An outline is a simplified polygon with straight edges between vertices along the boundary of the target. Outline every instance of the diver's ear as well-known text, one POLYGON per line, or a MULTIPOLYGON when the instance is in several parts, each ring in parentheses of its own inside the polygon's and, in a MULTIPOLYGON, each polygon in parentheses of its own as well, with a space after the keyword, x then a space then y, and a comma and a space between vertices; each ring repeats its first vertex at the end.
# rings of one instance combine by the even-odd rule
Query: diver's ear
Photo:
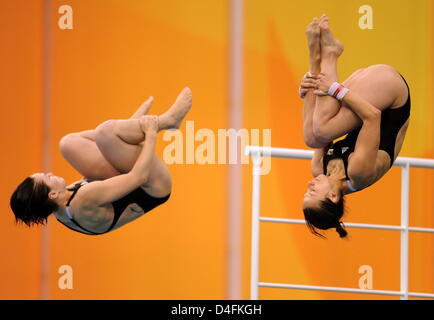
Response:
POLYGON ((58 198, 58 194, 60 193, 54 191, 50 191, 48 194, 49 199, 54 200, 56 200, 58 198))
POLYGON ((337 193, 333 191, 331 191, 327 194, 329 195, 327 196, 332 202, 337 203, 339 201, 339 197, 337 193))

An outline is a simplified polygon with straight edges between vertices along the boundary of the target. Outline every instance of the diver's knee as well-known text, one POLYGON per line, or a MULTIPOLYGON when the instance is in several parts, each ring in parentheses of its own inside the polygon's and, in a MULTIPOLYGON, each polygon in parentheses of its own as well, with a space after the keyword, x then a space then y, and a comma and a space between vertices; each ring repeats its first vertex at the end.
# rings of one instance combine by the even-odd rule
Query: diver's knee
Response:
POLYGON ((308 135, 310 136, 305 136, 304 139, 306 145, 311 148, 316 149, 322 148, 328 145, 328 143, 326 143, 320 140, 315 136, 313 135, 308 135))
POLYGON ((313 134, 316 146, 317 145, 326 146, 329 142, 333 140, 333 138, 328 131, 324 129, 324 126, 313 126, 313 134))
POLYGON ((59 142, 59 146, 60 150, 63 155, 67 154, 70 150, 73 150, 76 144, 77 139, 79 136, 79 134, 77 133, 71 133, 62 137, 59 142))
POLYGON ((107 120, 98 126, 95 130, 95 140, 97 141, 106 137, 114 134, 114 132, 117 120, 107 120))

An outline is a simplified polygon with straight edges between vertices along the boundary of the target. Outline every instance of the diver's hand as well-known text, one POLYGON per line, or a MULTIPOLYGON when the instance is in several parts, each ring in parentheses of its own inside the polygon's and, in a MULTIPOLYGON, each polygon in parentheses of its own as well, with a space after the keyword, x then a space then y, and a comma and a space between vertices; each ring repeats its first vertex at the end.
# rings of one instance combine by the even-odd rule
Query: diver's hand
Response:
POLYGON ((303 77, 300 84, 299 90, 299 94, 300 98, 304 99, 307 93, 312 89, 316 89, 317 87, 316 81, 316 77, 314 76, 309 72, 303 76, 303 77))
POLYGON ((327 96, 330 87, 336 80, 334 79, 329 75, 322 73, 320 73, 317 78, 316 81, 316 90, 313 92, 318 96, 327 96))
POLYGON ((156 134, 158 131, 159 125, 158 116, 154 115, 144 115, 139 119, 141 130, 146 134, 156 134))

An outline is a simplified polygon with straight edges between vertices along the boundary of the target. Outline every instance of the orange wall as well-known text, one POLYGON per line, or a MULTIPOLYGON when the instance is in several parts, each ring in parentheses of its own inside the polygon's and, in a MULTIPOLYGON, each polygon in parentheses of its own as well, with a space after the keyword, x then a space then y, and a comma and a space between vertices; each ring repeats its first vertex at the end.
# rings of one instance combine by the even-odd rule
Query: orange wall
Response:
POLYGON ((2 151, 0 166, 2 170, 2 183, 0 187, 0 225, 1 233, 0 250, 2 254, 0 268, 1 277, 0 286, 0 299, 37 299, 39 295, 40 269, 39 261, 40 253, 40 230, 15 225, 15 220, 9 208, 9 199, 16 186, 18 181, 22 181, 31 171, 40 171, 42 167, 42 153, 41 149, 42 139, 42 88, 41 84, 42 70, 42 15, 40 2, 35 1, 20 0, 16 1, 0 1, 0 7, 2 26, 0 30, 0 42, 2 46, 0 53, 0 61, 2 73, 0 80, 2 91, 0 98, 0 117, 2 121, 0 128, 2 151))

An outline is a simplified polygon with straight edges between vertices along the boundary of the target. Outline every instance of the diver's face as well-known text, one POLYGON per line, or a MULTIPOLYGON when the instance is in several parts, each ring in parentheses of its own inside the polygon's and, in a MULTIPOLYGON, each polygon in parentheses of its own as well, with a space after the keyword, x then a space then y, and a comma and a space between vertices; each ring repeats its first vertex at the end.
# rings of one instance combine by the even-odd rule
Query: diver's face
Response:
POLYGON ((43 183, 47 185, 50 189, 52 191, 61 191, 65 189, 66 185, 66 184, 65 180, 61 177, 56 176, 54 175, 50 172, 51 173, 38 173, 34 174, 31 176, 37 184, 38 183, 43 183))
POLYGON ((325 175, 321 174, 308 182, 308 186, 307 191, 304 195, 303 204, 303 208, 309 208, 314 207, 319 208, 321 201, 326 199, 329 193, 332 189, 329 179, 325 175))

